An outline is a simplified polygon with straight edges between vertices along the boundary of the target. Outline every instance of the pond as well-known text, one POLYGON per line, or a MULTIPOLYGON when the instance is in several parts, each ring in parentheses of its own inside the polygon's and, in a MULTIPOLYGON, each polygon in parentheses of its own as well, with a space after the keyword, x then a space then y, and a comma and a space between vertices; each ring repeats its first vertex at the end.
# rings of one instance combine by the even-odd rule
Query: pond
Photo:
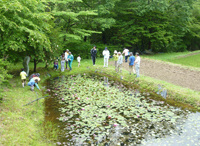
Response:
POLYGON ((48 82, 47 91, 52 97, 45 99, 45 120, 55 122, 60 131, 56 143, 58 145, 105 145, 109 146, 120 145, 195 145, 200 145, 200 113, 191 113, 190 111, 171 106, 163 101, 159 101, 153 100, 148 92, 141 93, 136 89, 128 87, 117 81, 112 81, 105 77, 83 75, 74 75, 67 77, 62 77, 56 80, 51 80, 48 82))

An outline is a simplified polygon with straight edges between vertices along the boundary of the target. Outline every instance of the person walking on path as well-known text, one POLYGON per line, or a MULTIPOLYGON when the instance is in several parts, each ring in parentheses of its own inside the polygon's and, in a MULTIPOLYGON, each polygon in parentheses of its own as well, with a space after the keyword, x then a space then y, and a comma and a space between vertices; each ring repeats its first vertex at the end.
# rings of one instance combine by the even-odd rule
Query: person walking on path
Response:
POLYGON ((108 49, 107 48, 106 46, 105 49, 102 54, 103 54, 104 58, 104 67, 108 67, 108 62, 110 55, 110 53, 108 49))
POLYGON ((69 54, 69 50, 67 49, 65 52, 65 57, 66 69, 68 69, 67 65, 68 63, 68 59, 67 59, 69 54))
POLYGON ((140 58, 139 53, 136 53, 136 57, 135 64, 136 74, 137 78, 140 77, 139 72, 141 59, 140 58))
POLYGON ((134 68, 134 64, 135 58, 132 53, 133 52, 130 52, 129 65, 129 73, 131 74, 132 71, 134 75, 136 73, 134 68))
POLYGON ((74 58, 72 54, 70 53, 72 52, 69 52, 68 59, 69 66, 70 68, 70 72, 72 69, 72 63, 74 58))
POLYGON ((78 66, 79 68, 80 64, 81 58, 79 54, 77 58, 78 66))
POLYGON ((65 68, 65 54, 63 53, 61 57, 61 72, 64 72, 65 68))
POLYGON ((24 70, 26 73, 28 77, 29 75, 29 64, 31 57, 30 56, 26 56, 24 59, 23 64, 24 70))
POLYGON ((122 55, 121 52, 118 52, 118 56, 117 67, 117 72, 121 72, 122 71, 121 67, 122 69, 123 57, 122 55))
POLYGON ((96 55, 97 53, 96 46, 95 46, 91 49, 90 54, 91 52, 91 56, 93 63, 94 67, 95 65, 96 55))
POLYGON ((38 79, 36 79, 32 78, 28 83, 28 87, 29 85, 31 89, 31 91, 34 91, 34 84, 41 92, 41 90, 38 85, 38 79))
POLYGON ((129 50, 125 48, 124 49, 122 54, 126 55, 125 56, 125 61, 126 63, 129 55, 129 50))
POLYGON ((114 52, 113 58, 114 56, 115 67, 115 71, 117 71, 117 67, 118 55, 116 49, 114 52))
POLYGON ((26 77, 27 75, 23 68, 22 68, 20 73, 22 84, 23 89, 26 84, 26 77))

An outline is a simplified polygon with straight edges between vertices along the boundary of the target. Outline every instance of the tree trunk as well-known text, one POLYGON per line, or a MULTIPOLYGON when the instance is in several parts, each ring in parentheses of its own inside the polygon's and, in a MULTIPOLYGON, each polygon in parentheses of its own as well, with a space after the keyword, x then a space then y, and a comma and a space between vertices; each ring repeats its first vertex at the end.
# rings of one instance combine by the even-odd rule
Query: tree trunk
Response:
POLYGON ((36 72, 36 70, 37 62, 35 58, 34 59, 34 72, 36 72))
POLYGON ((84 36, 84 42, 88 41, 87 40, 87 36, 84 36))

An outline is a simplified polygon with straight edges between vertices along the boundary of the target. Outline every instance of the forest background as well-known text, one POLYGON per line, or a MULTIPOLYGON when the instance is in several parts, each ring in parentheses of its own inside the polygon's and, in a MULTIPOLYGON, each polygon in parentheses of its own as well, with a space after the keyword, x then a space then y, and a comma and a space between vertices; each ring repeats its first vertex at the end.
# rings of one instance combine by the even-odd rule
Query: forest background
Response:
POLYGON ((45 62, 47 67, 56 57, 59 57, 67 48, 71 51, 75 58, 80 54, 82 58, 90 58, 90 51, 95 44, 98 51, 97 57, 101 57, 102 52, 106 45, 111 53, 115 50, 121 51, 125 46, 132 52, 138 52, 142 53, 148 50, 155 53, 162 52, 167 52, 190 51, 199 50, 200 46, 200 0, 0 0, 0 85, 6 81, 10 76, 7 71, 10 63, 15 63, 22 62, 25 56, 31 55, 31 61, 34 61, 34 72, 39 62, 45 62))

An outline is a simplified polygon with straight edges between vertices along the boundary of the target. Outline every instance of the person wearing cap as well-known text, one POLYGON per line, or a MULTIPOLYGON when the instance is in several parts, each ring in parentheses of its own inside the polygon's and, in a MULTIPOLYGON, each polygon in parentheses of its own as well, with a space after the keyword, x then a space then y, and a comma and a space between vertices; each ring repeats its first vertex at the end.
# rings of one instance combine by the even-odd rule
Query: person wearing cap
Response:
POLYGON ((38 73, 34 73, 29 77, 29 81, 34 77, 39 77, 41 75, 38 73))
POLYGON ((137 78, 140 77, 139 72, 141 59, 140 58, 139 53, 136 53, 136 59, 134 63, 135 63, 136 74, 137 78))
POLYGON ((121 71, 123 61, 123 57, 121 53, 122 52, 118 52, 118 56, 117 67, 117 72, 121 72, 122 70, 121 71))
POLYGON ((66 49, 65 54, 65 59, 66 65, 66 69, 68 69, 67 65, 68 63, 68 59, 69 51, 70 50, 66 49))
POLYGON ((129 72, 131 75, 132 70, 135 75, 135 70, 133 66, 134 66, 135 57, 133 56, 132 52, 130 52, 129 65, 129 72))
POLYGON ((90 54, 91 52, 91 57, 93 62, 93 66, 95 66, 96 56, 97 53, 96 46, 95 46, 91 49, 90 54))
POLYGON ((108 62, 110 54, 109 50, 108 50, 106 46, 105 49, 102 54, 103 54, 104 58, 104 67, 108 67, 108 62))
POLYGON ((125 56, 125 61, 126 63, 129 55, 129 50, 126 48, 125 47, 122 54, 126 55, 125 56))
POLYGON ((113 58, 114 56, 115 67, 116 72, 117 71, 117 67, 118 55, 117 51, 115 49, 114 53, 113 58))
POLYGON ((36 86, 41 92, 41 90, 38 85, 38 79, 36 79, 32 78, 28 83, 28 87, 29 85, 31 89, 31 91, 34 91, 34 86, 36 86))
POLYGON ((72 69, 72 63, 74 59, 74 58, 71 52, 69 52, 68 59, 69 66, 70 68, 70 72, 72 69))

